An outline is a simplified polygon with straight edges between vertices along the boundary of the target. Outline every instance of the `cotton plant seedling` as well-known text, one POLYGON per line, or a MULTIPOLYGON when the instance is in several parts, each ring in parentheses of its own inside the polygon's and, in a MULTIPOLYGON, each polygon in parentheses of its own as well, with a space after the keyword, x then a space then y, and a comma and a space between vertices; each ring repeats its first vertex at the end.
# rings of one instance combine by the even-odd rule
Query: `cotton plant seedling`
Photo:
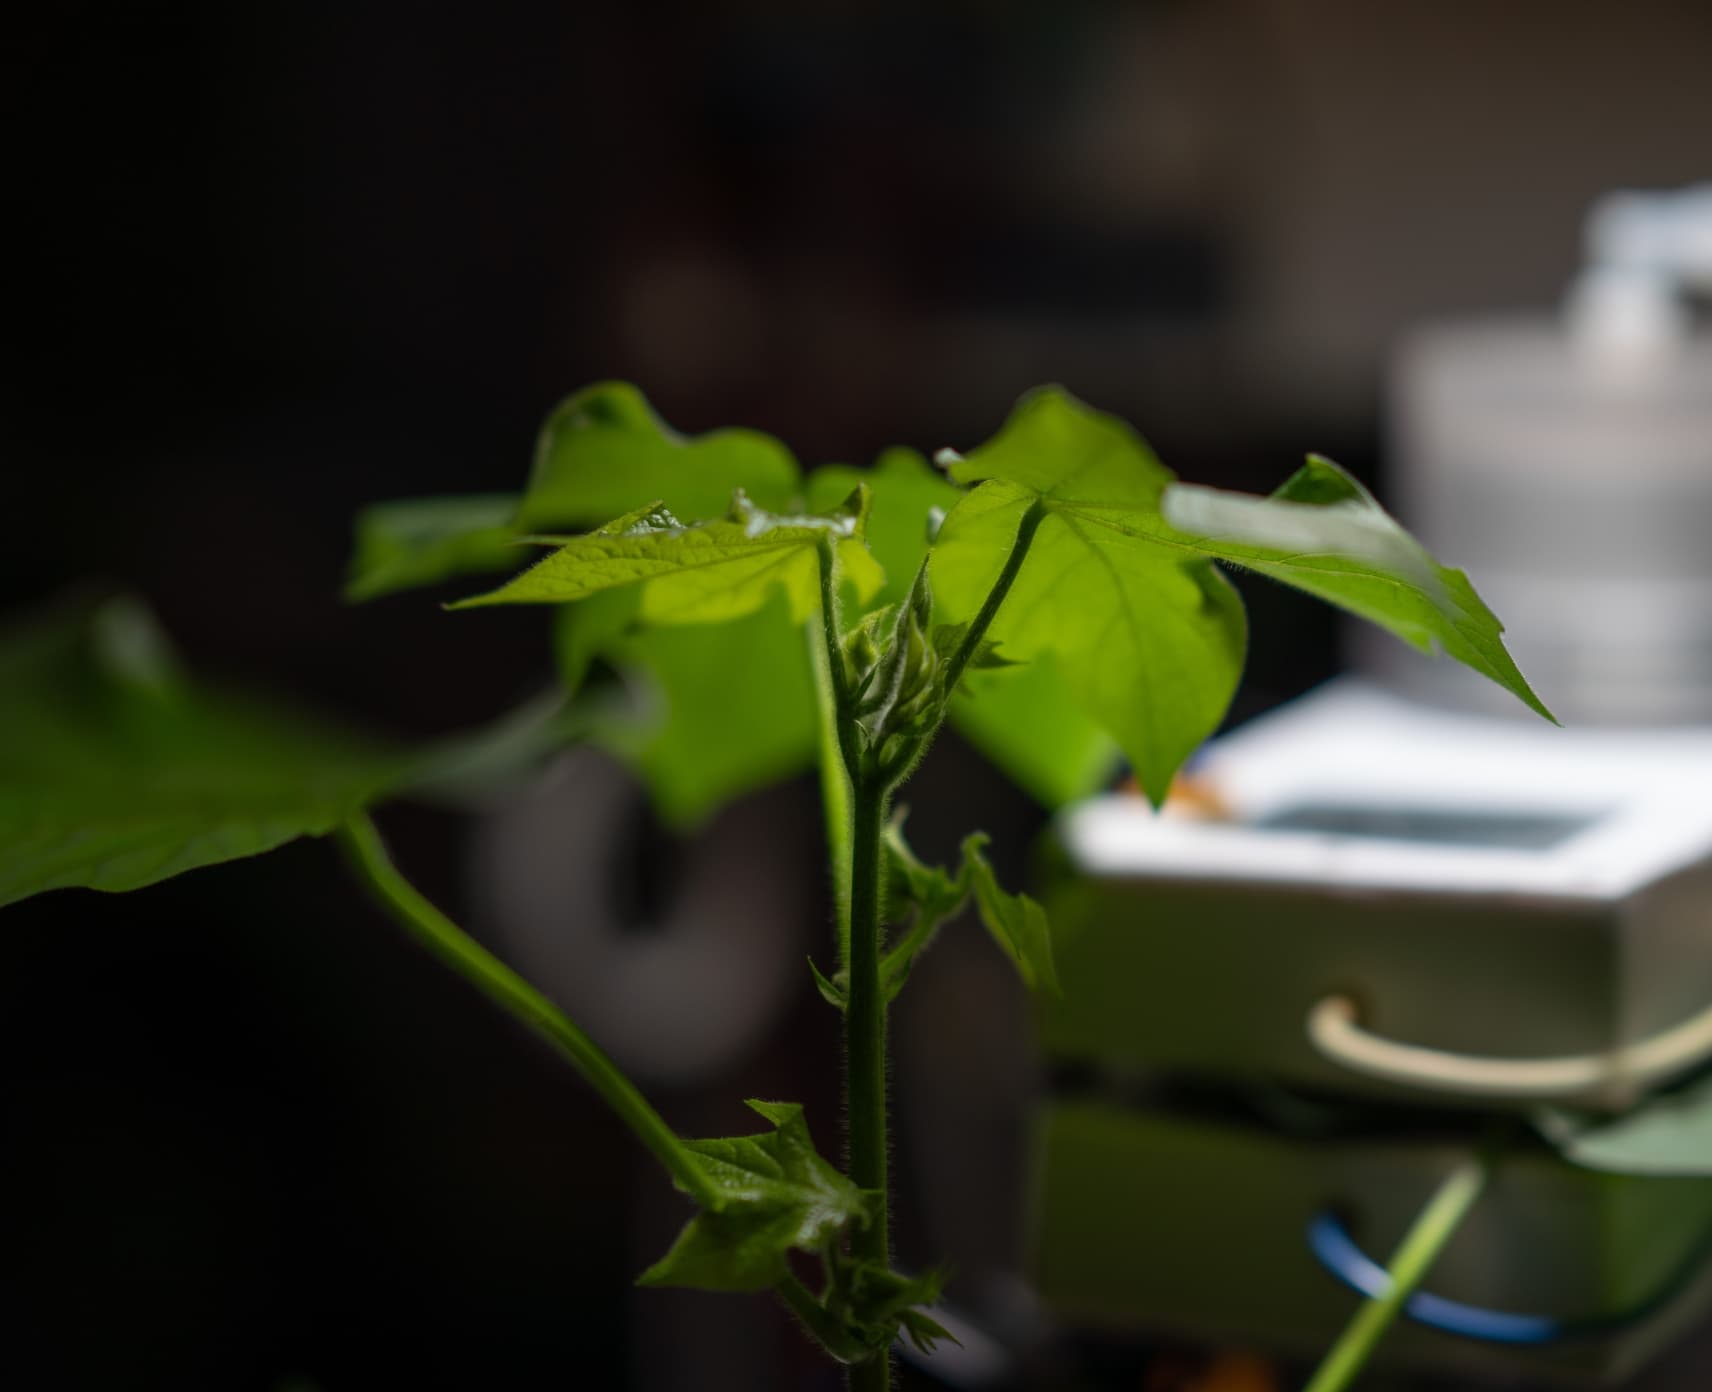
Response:
POLYGON ((946 1334, 931 1314, 943 1277, 893 1268, 888 1194, 887 1012, 919 956, 968 904, 1032 990, 1056 992, 1050 928, 1038 903, 999 885, 973 829, 955 866, 926 865, 906 843, 897 795, 946 721, 1049 807, 1096 790, 1121 756, 1157 805, 1182 761, 1218 726, 1240 678, 1246 642, 1244 608, 1219 563, 1235 564, 1307 592, 1476 669, 1546 715, 1505 650, 1499 624, 1460 572, 1441 566, 1336 465, 1315 456, 1268 498, 1178 484, 1129 426, 1052 387, 1029 393, 992 440, 964 454, 890 450, 869 470, 825 466, 805 474, 778 440, 744 429, 684 438, 664 426, 633 387, 604 383, 575 394, 548 418, 524 492, 382 504, 360 516, 348 593, 355 600, 456 580, 474 592, 447 606, 549 605, 565 702, 429 750, 400 755, 202 690, 182 675, 144 609, 128 599, 67 608, 12 631, 0 648, 0 904, 64 886, 124 891, 305 836, 335 836, 358 880, 410 933, 562 1052, 653 1157, 694 1209, 677 1239, 640 1282, 775 1295, 860 1390, 886 1388, 898 1339, 928 1350, 946 1334), (368 810, 379 801, 465 780, 570 739, 601 743, 639 771, 665 817, 687 828, 748 788, 818 765, 836 906, 812 982, 845 1026, 844 1163, 827 1157, 838 1124, 787 1101, 752 1101, 753 1134, 684 1140, 574 1023, 419 894, 392 863, 368 810), (649 720, 587 679, 594 668, 623 670, 651 692, 649 720), (514 572, 482 591, 469 576, 514 572))

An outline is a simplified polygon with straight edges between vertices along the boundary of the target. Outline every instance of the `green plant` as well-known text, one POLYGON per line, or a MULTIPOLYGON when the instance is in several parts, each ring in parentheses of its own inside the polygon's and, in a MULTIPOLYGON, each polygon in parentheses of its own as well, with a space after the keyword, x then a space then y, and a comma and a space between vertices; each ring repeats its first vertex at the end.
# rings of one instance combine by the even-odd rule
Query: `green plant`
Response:
POLYGON ((0 718, 11 732, 0 758, 0 903, 68 885, 121 891, 308 835, 336 834, 357 876, 410 933, 566 1054, 696 1206, 676 1243, 640 1280, 724 1291, 773 1291, 861 1389, 887 1386, 890 1347, 901 1334, 925 1348, 945 1334, 929 1313, 943 1277, 892 1269, 888 1204, 886 1013, 919 955, 967 902, 1031 988, 1056 991, 1049 927, 1038 903, 1000 887, 973 833, 954 868, 925 865, 906 843, 895 797, 947 719, 1048 805, 1092 791, 1122 751, 1150 800, 1162 802, 1177 767, 1219 724, 1241 675, 1246 636, 1243 606, 1216 562, 1234 563, 1323 598, 1427 650, 1442 649, 1547 714, 1507 655, 1498 623, 1460 573, 1439 565, 1337 466, 1315 456, 1268 499, 1178 484, 1129 427, 1053 388, 1029 394, 994 439, 966 455, 889 451, 871 471, 824 467, 805 476, 777 440, 735 429, 686 440, 664 427, 633 388, 608 383, 575 394, 548 419, 524 493, 380 505, 361 517, 349 591, 355 600, 517 564, 519 543, 548 548, 535 565, 452 609, 519 603, 557 606, 554 641, 568 702, 426 752, 388 752, 193 686, 181 675, 144 610, 121 599, 28 624, 0 646, 0 718), (636 766, 667 816, 688 825, 743 789, 818 762, 835 894, 834 964, 813 979, 846 1024, 847 1169, 823 1158, 797 1105, 751 1101, 768 1130, 712 1141, 679 1139, 584 1033, 420 896, 391 863, 366 809, 378 801, 469 777, 567 738, 596 740, 636 766), (587 680, 597 664, 641 672, 656 695, 648 720, 587 680), (818 1262, 819 1282, 805 1285, 792 1262, 818 1262))

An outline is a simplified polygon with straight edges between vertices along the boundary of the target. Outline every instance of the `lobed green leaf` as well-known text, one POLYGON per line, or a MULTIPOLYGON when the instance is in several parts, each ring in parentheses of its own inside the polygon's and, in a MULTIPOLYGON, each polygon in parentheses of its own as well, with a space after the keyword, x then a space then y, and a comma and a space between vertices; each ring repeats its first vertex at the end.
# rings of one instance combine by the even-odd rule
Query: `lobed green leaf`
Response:
POLYGON ((624 586, 641 586, 634 622, 642 626, 724 622, 760 609, 775 589, 785 593, 791 622, 802 623, 819 605, 818 548, 827 539, 838 548, 843 565, 864 599, 876 593, 884 578, 862 544, 867 498, 860 490, 834 512, 822 514, 776 514, 759 507, 739 492, 727 517, 688 526, 658 504, 651 504, 585 535, 569 538, 547 557, 497 590, 454 603, 452 608, 511 603, 569 603, 624 586))
POLYGON ((272 705, 199 687, 185 677, 148 609, 132 598, 60 606, 0 636, 0 838, 0 905, 60 887, 133 890, 195 868, 265 852, 303 835, 324 835, 411 773, 411 758, 272 705))
POLYGON ((1180 544, 1163 544, 1158 500, 1172 477, 1129 426, 1051 387, 1027 395, 994 440, 949 465, 955 480, 977 485, 946 517, 933 553, 935 592, 948 619, 968 619, 978 610, 1009 553, 1022 518, 1039 499, 1048 507, 1028 557, 988 633, 1008 657, 1032 661, 1050 653, 1058 678, 1084 713, 1116 738, 1152 800, 1161 802, 1176 769, 1218 725, 1240 678, 1247 632, 1240 599, 1207 558, 1180 544))
POLYGON ((772 1287, 788 1272, 788 1251, 820 1252, 852 1224, 867 1225, 876 1213, 877 1195, 858 1188, 816 1152, 799 1104, 750 1101, 748 1106, 774 1125, 774 1131, 750 1136, 683 1143, 721 1195, 721 1206, 691 1219, 666 1255, 639 1278, 639 1284, 681 1286, 723 1291, 759 1291, 772 1287))
POLYGON ((772 510, 789 509, 799 486, 799 469, 791 453, 774 437, 747 429, 722 429, 696 437, 685 437, 662 422, 636 386, 604 381, 575 392, 551 412, 538 437, 532 474, 515 521, 523 532, 596 526, 650 499, 659 499, 674 515, 694 522, 724 515, 733 491, 741 489, 761 507, 772 510))
MULTIPOLYGON (((1502 685, 1549 718, 1502 645, 1501 627, 1462 573, 1440 565, 1340 469, 1317 456, 1268 500, 1179 484, 1124 422, 1092 410, 1059 389, 1047 388, 1025 397, 997 437, 967 457, 949 456, 952 477, 976 488, 947 516, 933 560, 936 591, 948 616, 973 615, 995 579, 1026 512, 1045 508, 1031 551, 989 632, 1007 656, 1035 660, 1051 654, 1065 690, 1082 710, 1118 741, 1150 799, 1161 802, 1179 765, 1220 722, 1240 675, 1246 634, 1241 602, 1212 564, 1215 559, 1247 566, 1371 621, 1427 651, 1442 651, 1502 685)), ((990 720, 986 741, 1013 761, 1027 732, 1021 711, 990 720)))

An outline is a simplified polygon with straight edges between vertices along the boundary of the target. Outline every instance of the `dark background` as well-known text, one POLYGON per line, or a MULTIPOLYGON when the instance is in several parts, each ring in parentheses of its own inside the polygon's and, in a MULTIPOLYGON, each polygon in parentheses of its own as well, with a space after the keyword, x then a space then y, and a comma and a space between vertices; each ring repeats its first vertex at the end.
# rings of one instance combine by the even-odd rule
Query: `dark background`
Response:
MULTIPOLYGON (((1316 448, 1383 486, 1384 354, 1406 326, 1431 316, 1551 304, 1577 265, 1579 215, 1600 190, 1703 178, 1712 125, 1712 9, 1700 3, 1156 0, 1142 4, 50 5, 7 24, 6 299, 13 359, 1 396, 4 606, 22 608, 91 575, 145 592, 196 664, 408 738, 474 724, 546 680, 549 659, 536 615, 446 616, 421 595, 350 609, 337 599, 352 510, 386 496, 515 488, 540 418, 565 391, 603 376, 635 379, 681 430, 742 422, 778 433, 808 462, 868 459, 886 443, 975 445, 1028 385, 1052 379, 1138 423, 1171 466, 1198 480, 1264 490, 1316 448)), ((8 911, 0 996, 0 1136, 11 1177, 0 1205, 0 1384, 30 1388, 703 1387, 831 1385, 767 1306, 625 1290, 681 1216, 632 1145, 546 1051, 429 964, 348 892, 327 847, 305 844, 118 900, 71 892, 8 911)), ((660 1083, 663 1106, 690 1130, 734 1129, 740 1095, 795 1095, 832 1117, 836 1041, 805 977, 717 1073, 660 1083)), ((1252 671, 1235 716, 1266 708, 1337 668, 1334 624, 1312 606, 1255 589, 1252 671)), ((948 742, 923 777, 928 826, 955 829, 975 801, 1016 865, 1040 817, 948 742)), ((466 821, 408 809, 386 817, 411 873, 453 910, 468 909, 466 821)), ((771 794, 772 826, 813 815, 802 787, 771 794)), ((807 951, 820 885, 803 876, 807 951)))

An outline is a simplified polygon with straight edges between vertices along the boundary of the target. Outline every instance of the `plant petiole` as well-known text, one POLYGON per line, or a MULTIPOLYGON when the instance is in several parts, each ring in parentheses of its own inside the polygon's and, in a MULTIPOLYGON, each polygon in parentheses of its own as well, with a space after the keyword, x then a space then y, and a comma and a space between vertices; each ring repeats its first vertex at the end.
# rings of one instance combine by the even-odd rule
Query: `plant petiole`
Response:
POLYGON ((433 953, 517 1019, 532 1028, 565 1055, 669 1173, 678 1186, 707 1211, 717 1211, 724 1206, 723 1198, 663 1119, 599 1047, 542 994, 463 931, 420 893, 394 865, 370 816, 358 812, 342 826, 337 836, 353 870, 384 908, 433 953))

